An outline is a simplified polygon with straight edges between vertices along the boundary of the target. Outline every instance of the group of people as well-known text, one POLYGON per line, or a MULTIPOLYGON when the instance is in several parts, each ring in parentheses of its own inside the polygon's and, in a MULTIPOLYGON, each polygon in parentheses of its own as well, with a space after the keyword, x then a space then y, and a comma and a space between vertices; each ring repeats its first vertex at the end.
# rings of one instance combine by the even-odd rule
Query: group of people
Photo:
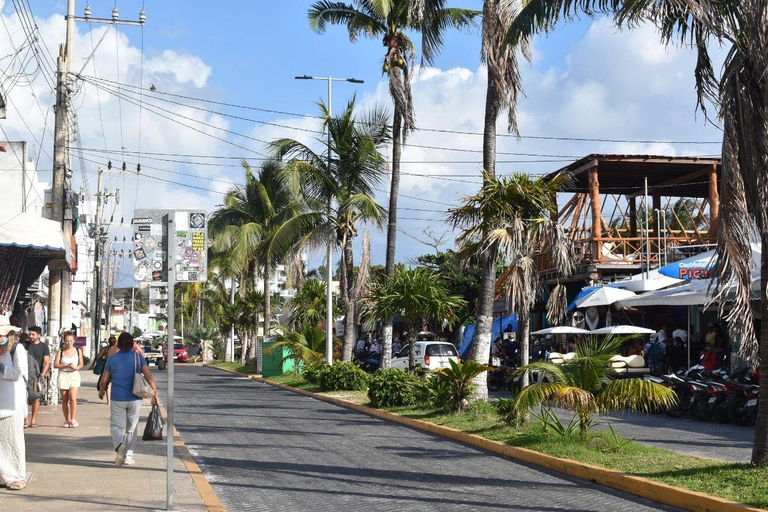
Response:
POLYGON ((727 339, 720 326, 714 323, 708 323, 705 338, 701 339, 691 326, 692 334, 689 340, 688 331, 681 328, 670 330, 666 324, 662 325, 657 333, 651 335, 649 340, 643 347, 638 339, 632 343, 629 350, 629 355, 639 354, 646 358, 647 363, 652 373, 674 372, 687 369, 689 360, 689 346, 690 344, 691 364, 699 363, 707 370, 712 371, 727 365, 728 351, 728 344, 727 339))
MULTIPOLYGON (((24 428, 38 428, 38 415, 45 388, 44 383, 51 366, 58 370, 57 385, 61 395, 61 404, 65 428, 77 428, 81 425, 76 419, 78 391, 81 385, 80 371, 84 364, 84 357, 81 349, 75 346, 75 335, 71 332, 62 333, 62 347, 56 352, 52 365, 50 349, 41 339, 42 330, 38 327, 29 327, 23 344, 21 329, 11 324, 4 315, 0 320, 0 483, 4 483, 9 490, 20 490, 26 488, 26 455, 24 428)), ((157 387, 142 352, 129 333, 124 332, 100 352, 98 358, 104 362, 99 381, 99 399, 105 399, 109 387, 110 427, 113 447, 116 453, 115 466, 132 465, 142 399, 133 393, 135 375, 141 372, 154 393, 152 404, 158 404, 157 387)))

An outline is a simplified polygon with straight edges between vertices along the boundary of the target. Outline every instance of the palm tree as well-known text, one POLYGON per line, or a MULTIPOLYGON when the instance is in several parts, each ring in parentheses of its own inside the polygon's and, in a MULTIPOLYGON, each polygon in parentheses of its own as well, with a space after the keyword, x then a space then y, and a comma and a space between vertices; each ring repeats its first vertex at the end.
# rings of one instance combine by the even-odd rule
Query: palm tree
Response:
POLYGON ((385 162, 380 150, 390 139, 387 112, 376 108, 360 119, 354 117, 354 97, 339 117, 332 117, 324 104, 320 105, 325 119, 324 128, 330 135, 330 169, 328 155, 316 153, 311 147, 292 139, 280 139, 272 143, 275 157, 289 160, 286 167, 294 176, 294 182, 309 206, 322 221, 316 224, 314 232, 316 237, 327 240, 329 234, 335 236, 336 243, 342 251, 340 276, 342 297, 345 305, 345 327, 342 360, 350 360, 355 340, 356 317, 355 312, 357 297, 367 278, 370 252, 365 236, 363 253, 358 274, 354 275, 354 259, 352 241, 357 235, 359 223, 370 223, 379 228, 383 227, 387 214, 385 209, 374 201, 375 188, 383 179, 385 162))
POLYGON ((428 268, 420 267, 410 270, 398 265, 394 277, 371 286, 364 298, 367 314, 373 318, 382 319, 400 317, 404 322, 407 334, 407 341, 410 347, 409 367, 412 371, 414 367, 414 345, 417 334, 425 321, 430 319, 445 320, 450 329, 458 319, 454 311, 464 306, 466 302, 461 297, 449 294, 448 287, 440 274, 428 268))
MULTIPOLYGON (((484 0, 483 5, 482 38, 481 57, 486 66, 488 75, 487 83, 483 139, 483 169, 492 177, 496 177, 496 123, 501 111, 507 110, 508 130, 519 137, 516 114, 516 104, 518 96, 522 91, 519 63, 516 48, 511 46, 502 47, 503 40, 514 18, 519 3, 506 0, 484 0)), ((477 322, 472 352, 474 361, 484 364, 488 362, 490 353, 498 253, 492 249, 483 253, 481 262, 482 266, 482 275, 477 306, 477 322)), ((520 48, 525 56, 530 60, 530 54, 527 40, 521 40, 520 48)))
MULTIPOLYGON (((555 266, 561 274, 570 275, 575 261, 574 249, 571 241, 560 224, 550 219, 550 215, 557 207, 554 197, 566 178, 563 174, 546 181, 540 178, 535 180, 524 174, 516 174, 496 179, 484 171, 484 183, 479 193, 464 199, 462 206, 449 211, 449 219, 455 227, 463 229, 457 240, 460 247, 459 256, 464 259, 479 254, 484 256, 489 253, 501 255, 506 268, 498 286, 510 294, 512 309, 517 313, 520 338, 521 358, 524 363, 528 361, 528 341, 530 313, 539 295, 539 285, 536 267, 536 256, 540 254, 550 255, 555 266)), ((550 296, 548 307, 548 318, 553 322, 565 315, 566 308, 564 287, 558 284, 550 296)), ((487 388, 484 373, 475 380, 477 398, 487 399, 487 388)), ((527 385, 527 377, 523 377, 523 385, 527 385)))
MULTIPOLYGON (((381 70, 388 75, 389 89, 394 105, 392 124, 392 171, 389 199, 389 216, 387 230, 386 270, 388 278, 394 277, 397 228, 397 206, 399 190, 401 151, 409 133, 416 128, 410 82, 411 67, 415 64, 415 46, 406 31, 411 31, 421 34, 421 63, 431 64, 443 46, 443 32, 447 27, 462 28, 470 27, 480 12, 472 10, 446 7, 444 0, 354 0, 352 4, 324 0, 313 3, 308 14, 310 26, 315 32, 323 33, 328 24, 346 25, 352 43, 362 36, 381 38, 386 50, 381 70)), ((382 367, 389 368, 392 337, 391 319, 385 319, 382 367)))
MULTIPOLYGON (((263 281, 263 291, 264 337, 268 336, 271 324, 270 283, 273 269, 277 263, 284 260, 291 250, 299 244, 305 234, 311 231, 318 219, 314 212, 307 211, 304 204, 290 189, 288 177, 279 163, 275 161, 264 162, 256 175, 248 163, 243 160, 242 164, 245 174, 245 183, 230 190, 225 197, 223 207, 213 213, 209 223, 213 238, 213 246, 216 251, 230 252, 241 268, 247 268, 255 286, 259 273, 263 281)), ((254 358, 257 351, 256 343, 252 343, 250 357, 254 358)))
MULTIPOLYGON (((326 291, 324 282, 314 279, 308 279, 298 290, 293 298, 292 297, 288 305, 292 309, 289 322, 292 327, 297 328, 305 324, 315 327, 321 327, 326 321, 326 291)), ((337 302, 333 308, 341 307, 337 302)))
MULTIPOLYGON (((723 125, 721 217, 718 232, 716 297, 720 305, 720 315, 727 319, 731 338, 740 340, 740 354, 756 366, 759 361, 768 361, 768 287, 762 285, 761 338, 758 344, 749 297, 751 281, 750 242, 759 236, 762 246, 761 283, 768 282, 768 177, 766 163, 768 159, 768 80, 768 33, 764 30, 768 12, 768 5, 765 1, 747 0, 726 0, 715 2, 703 0, 613 0, 609 2, 598 0, 575 2, 568 0, 528 0, 507 33, 505 44, 514 44, 521 38, 537 32, 553 30, 561 19, 571 19, 580 12, 588 14, 612 12, 617 26, 632 26, 648 21, 658 26, 663 44, 681 44, 695 46, 698 56, 695 72, 698 104, 706 114, 707 101, 719 106, 718 116, 723 125), (720 77, 716 75, 708 51, 710 41, 728 45, 729 49, 720 77), (737 283, 735 299, 729 312, 725 311, 725 301, 733 281, 737 283)), ((752 462, 756 464, 768 464, 768 400, 760 402, 752 462)), ((760 382, 761 394, 768 394, 768 372, 762 371, 760 382)))
POLYGON ((676 405, 676 396, 673 390, 653 382, 642 379, 615 379, 615 373, 611 365, 611 358, 618 354, 627 337, 602 337, 594 336, 580 342, 576 349, 576 357, 561 364, 546 362, 531 363, 517 370, 517 375, 527 375, 536 371, 542 377, 546 377, 547 382, 536 382, 521 390, 515 401, 516 416, 524 419, 533 406, 549 403, 572 410, 578 415, 580 431, 585 435, 591 424, 593 415, 615 410, 627 409, 645 412, 676 405))
POLYGON ((281 348, 287 349, 288 354, 282 358, 281 364, 288 360, 293 360, 295 364, 295 371, 298 372, 301 365, 325 361, 325 335, 324 331, 314 326, 305 323, 300 329, 294 330, 283 327, 278 327, 278 331, 276 337, 276 341, 272 344, 268 350, 270 354, 275 350, 281 348))

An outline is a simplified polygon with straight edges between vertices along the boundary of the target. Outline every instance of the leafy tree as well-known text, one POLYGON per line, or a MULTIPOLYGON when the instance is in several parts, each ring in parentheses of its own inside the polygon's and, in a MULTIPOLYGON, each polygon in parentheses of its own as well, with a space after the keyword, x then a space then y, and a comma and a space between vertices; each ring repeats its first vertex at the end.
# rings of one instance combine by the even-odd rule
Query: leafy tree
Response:
MULTIPOLYGON (((720 315, 727 319, 730 337, 740 340, 740 353, 754 365, 768 360, 768 287, 761 286, 761 338, 758 344, 750 301, 752 279, 750 243, 759 236, 762 248, 761 283, 768 282, 768 187, 768 100, 768 32, 764 29, 768 15, 768 2, 752 0, 725 0, 714 2, 706 0, 611 0, 589 0, 577 2, 570 0, 527 0, 505 38, 505 44, 512 44, 535 33, 553 30, 561 20, 568 20, 582 12, 589 14, 612 12, 617 25, 632 27, 647 21, 657 25, 663 44, 691 45, 698 55, 695 73, 698 104, 705 113, 708 102, 719 106, 718 115, 723 132, 721 184, 723 189, 720 199, 723 206, 718 230, 716 299, 719 303, 720 315), (710 41, 725 45, 729 48, 720 76, 716 75, 709 52, 710 41), (732 281, 736 281, 736 296, 727 312, 726 301, 732 281)), ((768 400, 760 401, 752 461, 756 464, 768 464, 768 400)), ((768 371, 762 371, 760 381, 761 394, 768 394, 768 371)))
MULTIPOLYGON (((456 242, 460 245, 459 257, 464 258, 491 253, 502 256, 505 270, 498 286, 510 295, 512 308, 518 316, 522 362, 528 360, 528 342, 530 313, 540 294, 536 261, 536 255, 543 253, 551 255, 553 262, 560 272, 569 275, 576 260, 572 243, 560 224, 550 219, 550 214, 557 207, 553 198, 565 178, 561 175, 547 181, 520 174, 495 178, 484 172, 484 182, 479 193, 464 199, 462 205, 450 211, 449 217, 455 227, 463 229, 456 242)), ((567 305, 563 286, 558 284, 550 298, 548 317, 552 322, 564 316, 567 305)), ((473 359, 484 364, 489 360, 490 338, 476 338, 473 359)), ((483 399, 487 398, 487 385, 484 373, 475 379, 476 397, 483 399)), ((528 384, 524 376, 523 385, 528 384)))
MULTIPOLYGON (((256 174, 245 160, 242 164, 245 176, 245 183, 230 190, 225 197, 223 206, 212 214, 209 224, 213 237, 214 250, 221 252, 230 252, 242 270, 247 268, 255 284, 260 268, 263 284, 264 336, 268 336, 271 325, 270 283, 272 271, 277 263, 284 260, 289 253, 315 225, 319 220, 315 213, 306 209, 305 205, 290 187, 288 177, 278 161, 265 161, 256 174)), ((256 345, 251 344, 251 357, 255 357, 256 345)))
POLYGON ((474 318, 481 287, 480 282, 482 274, 482 269, 476 258, 471 258, 466 261, 460 260, 455 251, 450 250, 443 252, 439 252, 435 255, 427 254, 417 258, 418 265, 436 270, 444 279, 450 294, 462 297, 465 302, 463 306, 455 310, 458 324, 464 324, 469 322, 474 318))
MULTIPOLYGON (((326 302, 326 290, 325 283, 314 279, 308 279, 289 302, 289 306, 292 310, 290 316, 290 323, 294 328, 298 328, 302 325, 307 324, 318 328, 326 322, 327 305, 326 302)), ((338 295, 334 295, 335 300, 334 309, 338 310, 341 306, 338 300, 338 295)))
POLYGON ((580 432, 584 434, 588 431, 594 415, 610 411, 627 409, 645 412, 649 412, 658 408, 667 408, 676 405, 676 396, 673 390, 653 382, 642 379, 616 379, 611 364, 611 358, 619 353, 622 346, 626 341, 626 337, 604 337, 594 336, 580 342, 576 349, 576 357, 561 364, 554 364, 550 362, 533 362, 515 371, 522 376, 536 371, 549 382, 536 382, 525 388, 518 394, 515 404, 517 418, 525 418, 532 407, 539 405, 553 404, 573 411, 578 415, 580 432))
POLYGON ((465 306, 465 301, 461 297, 450 294, 443 278, 435 271, 421 267, 410 270, 403 267, 397 267, 393 278, 371 286, 365 297, 365 306, 371 316, 380 319, 385 319, 397 316, 403 319, 407 332, 407 341, 410 347, 409 368, 414 370, 414 345, 418 331, 424 319, 446 320, 450 328, 456 323, 457 317, 455 311, 465 306))
MULTIPOLYGON (((445 0, 354 0, 352 4, 323 0, 314 3, 310 8, 308 15, 310 27, 318 33, 324 33, 328 24, 346 26, 352 43, 356 42, 360 36, 381 39, 386 50, 381 72, 388 74, 389 90, 394 106, 392 125, 393 142, 386 259, 386 271, 389 278, 394 277, 397 228, 397 206, 399 190, 401 153, 409 133, 415 129, 415 119, 411 95, 410 74, 415 62, 415 46, 407 32, 414 32, 421 35, 421 63, 431 64, 443 46, 443 32, 450 27, 462 29, 473 25, 473 20, 481 13, 473 10, 445 7, 445 0)), ((382 367, 389 368, 392 337, 391 317, 385 321, 382 367)))
POLYGON ((331 155, 329 168, 328 155, 317 153, 307 145, 292 139, 279 139, 272 144, 275 157, 288 160, 287 168, 294 176, 293 181, 310 208, 323 220, 315 226, 314 237, 326 240, 332 235, 341 251, 340 287, 345 307, 345 327, 342 360, 350 360, 355 341, 356 309, 357 297, 367 278, 370 251, 365 234, 359 274, 354 276, 353 239, 357 236, 359 224, 370 223, 377 227, 382 227, 386 219, 386 210, 374 201, 375 188, 383 179, 385 162, 380 150, 390 139, 386 112, 377 108, 357 120, 354 114, 355 99, 353 98, 340 116, 334 118, 322 103, 321 109, 325 119, 324 128, 329 133, 331 155))

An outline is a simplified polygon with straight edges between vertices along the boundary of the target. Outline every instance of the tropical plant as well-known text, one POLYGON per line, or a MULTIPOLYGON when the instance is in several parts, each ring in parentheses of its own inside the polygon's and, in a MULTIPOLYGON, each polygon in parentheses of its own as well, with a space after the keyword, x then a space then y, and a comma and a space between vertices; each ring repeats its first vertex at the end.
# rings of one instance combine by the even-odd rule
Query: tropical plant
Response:
POLYGON ((275 342, 264 352, 271 353, 278 349, 286 349, 288 354, 283 357, 281 364, 289 360, 294 360, 295 370, 297 373, 301 366, 312 363, 325 361, 325 333, 320 329, 311 325, 306 324, 299 330, 294 330, 284 327, 278 327, 275 342))
MULTIPOLYGON (((460 248, 459 256, 463 258, 491 254, 495 262, 497 254, 506 268, 496 286, 510 296, 512 309, 517 313, 522 361, 528 361, 528 340, 530 313, 540 294, 536 257, 541 254, 549 256, 561 275, 570 275, 575 262, 575 253, 571 239, 566 234, 561 224, 551 219, 550 214, 558 208, 554 197, 566 178, 563 174, 547 180, 534 179, 522 173, 496 178, 484 171, 484 182, 479 193, 465 198, 462 205, 449 211, 449 220, 462 231, 457 239, 460 248)), ((557 284, 548 304, 548 319, 553 323, 563 316, 567 307, 563 285, 557 284)), ((490 338, 476 338, 475 360, 482 363, 488 361, 490 338)), ((481 399, 487 398, 486 375, 479 375, 475 382, 476 396, 481 399)), ((527 376, 522 384, 527 386, 527 376)))
MULTIPOLYGON (((271 325, 270 283, 273 268, 279 262, 284 260, 319 220, 315 213, 306 209, 305 205, 290 187, 288 177, 278 161, 265 161, 256 174, 247 162, 242 161, 246 182, 230 190, 224 198, 224 205, 211 216, 209 226, 213 236, 213 248, 217 251, 231 253, 241 269, 247 269, 253 279, 252 284, 253 289, 260 271, 263 283, 264 336, 268 336, 271 325)), ((253 342, 250 356, 254 358, 257 348, 253 342)))
MULTIPOLYGON (((443 46, 443 32, 450 27, 462 29, 471 26, 480 12, 472 10, 446 7, 444 0, 354 0, 353 5, 327 0, 315 2, 310 8, 308 14, 310 26, 315 32, 323 33, 328 24, 346 25, 351 43, 356 42, 360 36, 381 39, 386 50, 381 72, 388 74, 389 90, 394 106, 392 125, 393 142, 386 258, 386 271, 389 278, 395 275, 395 255, 397 231, 397 204, 399 192, 401 154, 408 135, 416 127, 411 90, 411 70, 415 63, 415 47, 407 31, 421 34, 421 63, 431 64, 443 46)), ((390 363, 392 332, 391 317, 384 322, 384 343, 382 353, 382 367, 387 368, 390 363)))
POLYGON ((186 336, 187 340, 189 340, 190 346, 198 347, 202 342, 215 340, 218 336, 218 331, 215 326, 203 324, 201 325, 192 327, 187 331, 186 336))
MULTIPOLYGON (((315 279, 307 279, 290 300, 288 305, 291 309, 289 321, 291 326, 297 328, 305 324, 319 327, 325 324, 326 320, 327 307, 326 300, 326 283, 315 279)), ((338 310, 341 306, 338 299, 338 295, 334 295, 334 310, 338 310)))
MULTIPOLYGON (((716 298, 722 316, 727 319, 730 337, 740 340, 739 353, 755 366, 761 361, 768 361, 768 287, 762 285, 761 338, 758 344, 750 301, 752 279, 750 243, 759 236, 762 248, 761 283, 768 282, 768 184, 768 100, 768 33, 765 29, 765 21, 768 17, 768 2, 753 0, 642 0, 638 1, 618 0, 589 0, 577 2, 570 0, 527 0, 507 34, 505 44, 514 44, 521 38, 537 32, 554 30, 560 20, 571 20, 580 12, 588 14, 612 12, 617 25, 633 27, 647 20, 659 29, 662 42, 666 45, 678 43, 696 48, 698 58, 695 73, 698 104, 706 115, 708 102, 716 104, 723 131, 721 185, 721 215, 718 229, 716 298), (710 43, 726 44, 729 49, 720 76, 716 74, 707 48, 710 43), (737 294, 726 312, 726 299, 735 280, 737 294)), ((768 401, 762 401, 759 408, 752 463, 768 464, 768 401)), ((761 393, 768 393, 768 371, 762 371, 760 381, 761 393)))
POLYGON ((385 319, 397 316, 403 320, 407 332, 406 337, 410 347, 409 369, 414 370, 414 345, 424 319, 445 320, 450 328, 456 323, 455 310, 464 306, 465 302, 461 297, 449 294, 445 281, 436 271, 421 267, 409 269, 398 266, 393 277, 381 282, 373 283, 365 295, 363 306, 369 316, 379 319, 385 319))
POLYGON ((593 336, 578 342, 576 349, 576 357, 561 364, 547 362, 534 362, 520 368, 514 373, 520 376, 535 372, 546 379, 522 389, 515 400, 518 418, 525 418, 533 407, 539 405, 555 405, 574 411, 578 417, 580 433, 586 434, 592 422, 593 415, 613 410, 626 409, 647 412, 676 405, 676 395, 672 390, 653 382, 642 379, 617 379, 610 360, 618 353, 628 337, 605 337, 593 336))
POLYGON ((317 382, 321 389, 325 391, 340 391, 344 390, 348 391, 363 390, 367 389, 370 376, 351 361, 345 361, 323 366, 317 373, 317 382))
POLYGON ((430 380, 430 386, 435 393, 433 399, 435 406, 459 413, 464 412, 474 391, 473 380, 479 375, 484 374, 491 367, 469 360, 464 363, 457 363, 450 358, 450 367, 435 370, 430 380))
POLYGON ((376 407, 393 407, 411 405, 416 403, 421 389, 425 386, 425 382, 414 374, 395 368, 381 369, 372 375, 368 388, 368 396, 371 406, 376 407))
POLYGON ((272 143, 275 158, 288 159, 286 166, 293 176, 293 183, 321 221, 314 228, 314 238, 326 241, 331 235, 342 252, 341 261, 340 288, 345 307, 345 324, 342 360, 350 361, 356 337, 356 300, 368 276, 370 249, 366 230, 364 234, 363 252, 356 277, 354 273, 353 239, 357 236, 359 223, 370 223, 379 228, 383 227, 387 215, 385 210, 374 201, 375 189, 383 179, 385 160, 379 150, 390 140, 387 112, 376 108, 357 120, 354 115, 355 99, 353 98, 340 116, 334 118, 322 103, 321 108, 325 120, 324 128, 329 134, 331 156, 317 153, 307 145, 292 139, 280 139, 272 143))
POLYGON ((324 361, 317 361, 305 365, 299 370, 306 381, 312 384, 318 384, 319 374, 327 365, 324 361))

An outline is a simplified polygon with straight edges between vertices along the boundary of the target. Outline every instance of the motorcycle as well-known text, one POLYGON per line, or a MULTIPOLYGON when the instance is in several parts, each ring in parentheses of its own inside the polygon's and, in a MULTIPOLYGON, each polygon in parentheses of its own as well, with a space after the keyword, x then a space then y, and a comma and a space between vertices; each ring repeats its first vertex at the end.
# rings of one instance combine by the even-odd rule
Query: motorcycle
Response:
POLYGON ((493 392, 498 391, 503 388, 511 391, 515 384, 519 381, 519 377, 513 377, 512 374, 515 369, 513 366, 508 366, 502 359, 493 357, 491 363, 493 368, 487 372, 487 384, 488 390, 493 392))
POLYGON ((734 390, 729 397, 726 406, 730 420, 733 424, 740 426, 744 426, 756 420, 759 396, 759 386, 753 385, 748 385, 738 390, 734 390))
POLYGON ((376 372, 381 366, 381 357, 379 353, 373 352, 365 351, 354 358, 354 362, 364 371, 371 374, 376 372))

